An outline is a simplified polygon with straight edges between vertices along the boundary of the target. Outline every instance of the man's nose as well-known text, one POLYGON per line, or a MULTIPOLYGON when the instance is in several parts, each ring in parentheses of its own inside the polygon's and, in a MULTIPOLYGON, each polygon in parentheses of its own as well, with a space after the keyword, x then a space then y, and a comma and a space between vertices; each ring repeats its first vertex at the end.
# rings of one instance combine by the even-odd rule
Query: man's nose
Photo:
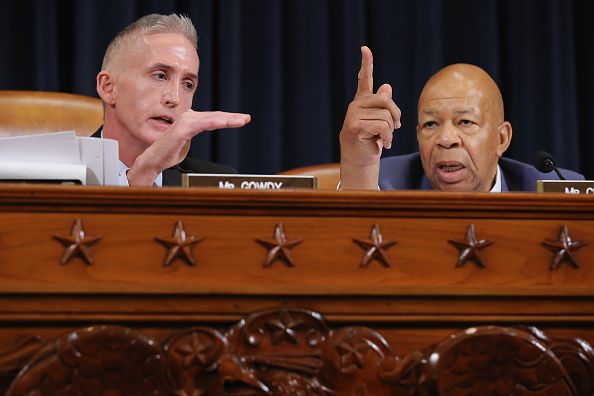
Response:
POLYGON ((436 144, 444 148, 450 148, 457 147, 461 145, 461 140, 459 132, 455 125, 451 123, 445 123, 440 130, 436 140, 436 144))
POLYGON ((162 101, 165 106, 172 107, 176 107, 179 103, 180 99, 179 84, 171 83, 166 88, 162 96, 162 101))

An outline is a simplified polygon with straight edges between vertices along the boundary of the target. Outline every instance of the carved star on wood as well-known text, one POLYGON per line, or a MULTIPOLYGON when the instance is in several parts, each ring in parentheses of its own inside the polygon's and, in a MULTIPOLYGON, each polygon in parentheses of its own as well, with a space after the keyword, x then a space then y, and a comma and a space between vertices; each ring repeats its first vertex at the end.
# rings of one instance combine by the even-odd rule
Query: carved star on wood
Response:
POLYGON ((493 242, 489 240, 480 240, 477 238, 474 224, 470 224, 467 229, 466 234, 466 240, 465 242, 450 240, 447 241, 459 250, 460 254, 455 267, 462 267, 468 260, 472 261, 480 268, 485 268, 485 265, 481 256, 480 251, 493 242))
POLYGON ((335 347, 340 356, 340 365, 341 369, 349 367, 353 365, 359 368, 364 368, 364 360, 363 353, 353 346, 346 342, 342 342, 335 347))
POLYGON ((190 342, 175 349, 176 352, 183 356, 184 363, 184 367, 189 367, 195 363, 201 364, 201 365, 206 367, 211 359, 211 355, 214 348, 214 345, 208 342, 205 342, 195 333, 191 335, 190 342))
POLYGON ((290 249, 291 249, 304 241, 301 239, 292 241, 288 241, 285 233, 283 223, 279 223, 275 225, 273 236, 274 240, 254 239, 257 242, 269 250, 263 265, 265 267, 269 267, 277 259, 281 259, 288 267, 294 267, 295 265, 290 249))
POLYGON ((273 344, 277 344, 284 340, 286 340, 294 344, 298 344, 297 329, 303 326, 304 324, 302 320, 294 320, 287 311, 283 309, 279 319, 272 319, 266 322, 266 324, 271 331, 271 339, 273 344))
POLYGON ((567 262, 571 267, 575 269, 579 268, 579 263, 576 256, 575 251, 588 243, 584 241, 573 241, 570 235, 567 227, 563 225, 560 230, 558 240, 545 239, 542 243, 545 246, 555 252, 548 270, 552 271, 555 270, 560 266, 562 262, 567 262))
POLYGON ((162 238, 156 237, 155 240, 161 243, 169 249, 164 260, 163 266, 169 266, 175 258, 179 257, 185 261, 189 266, 194 266, 196 263, 191 251, 192 246, 203 240, 202 237, 187 236, 183 223, 184 222, 178 220, 175 225, 171 238, 162 238))
POLYGON ((92 245, 100 240, 103 236, 87 236, 82 226, 82 223, 80 219, 76 219, 72 227, 70 236, 65 236, 53 235, 53 238, 61 242, 65 247, 65 249, 61 260, 61 264, 66 264, 74 257, 78 256, 84 261, 86 265, 92 265, 92 260, 90 248, 92 245))
POLYGON ((370 238, 365 240, 356 238, 352 240, 362 248, 367 250, 366 251, 360 263, 360 267, 365 267, 376 258, 384 267, 392 267, 384 252, 397 243, 399 241, 393 240, 389 241, 385 241, 381 232, 378 224, 374 224, 371 229, 370 238))

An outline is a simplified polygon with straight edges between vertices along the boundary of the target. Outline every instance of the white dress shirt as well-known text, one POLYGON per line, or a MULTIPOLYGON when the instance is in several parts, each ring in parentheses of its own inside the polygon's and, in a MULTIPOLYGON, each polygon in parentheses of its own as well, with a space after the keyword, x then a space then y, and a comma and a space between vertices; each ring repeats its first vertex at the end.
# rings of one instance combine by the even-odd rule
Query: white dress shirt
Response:
POLYGON ((500 193, 501 191, 502 186, 501 179, 501 170, 498 164, 497 169, 496 177, 495 182, 495 183, 490 191, 492 193, 500 193))

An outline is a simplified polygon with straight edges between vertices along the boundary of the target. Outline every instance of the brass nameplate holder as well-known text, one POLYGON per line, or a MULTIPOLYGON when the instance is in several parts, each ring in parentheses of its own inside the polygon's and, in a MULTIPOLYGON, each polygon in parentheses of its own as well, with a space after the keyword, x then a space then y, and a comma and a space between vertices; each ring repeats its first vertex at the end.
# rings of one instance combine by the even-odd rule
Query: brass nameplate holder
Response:
POLYGON ((546 192, 544 193, 552 192, 568 194, 594 194, 594 181, 590 180, 583 180, 579 181, 573 180, 537 180, 537 192, 546 192))
POLYGON ((188 173, 182 175, 182 187, 200 187, 230 189, 309 189, 318 188, 318 182, 317 177, 311 176, 267 175, 220 174, 208 174, 188 173))

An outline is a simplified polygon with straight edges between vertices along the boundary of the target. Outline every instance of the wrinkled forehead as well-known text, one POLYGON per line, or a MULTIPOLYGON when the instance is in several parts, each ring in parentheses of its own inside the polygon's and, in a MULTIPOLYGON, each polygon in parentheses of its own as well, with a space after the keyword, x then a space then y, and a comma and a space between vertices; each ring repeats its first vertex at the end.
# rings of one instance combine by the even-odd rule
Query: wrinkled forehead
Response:
POLYGON ((464 111, 478 113, 482 112, 485 105, 485 93, 471 86, 441 85, 433 85, 424 89, 419 99, 418 108, 418 114, 450 111, 451 112, 459 112, 464 111))
POLYGON ((140 36, 139 45, 145 49, 153 58, 157 59, 159 58, 170 59, 175 62, 180 62, 190 67, 195 66, 197 72, 199 62, 197 52, 190 41, 184 35, 177 33, 149 33, 140 36))
POLYGON ((430 79, 425 86, 419 98, 418 109, 419 116, 424 113, 435 111, 438 109, 442 111, 454 111, 458 112, 465 111, 477 113, 483 115, 489 115, 491 114, 497 118, 503 118, 501 98, 499 91, 495 83, 490 80, 490 76, 487 81, 483 76, 471 75, 454 72, 438 74, 430 79))
POLYGON ((485 93, 476 89, 432 89, 434 90, 424 91, 419 100, 419 108, 438 104, 444 104, 472 106, 481 105, 485 100, 485 93))

